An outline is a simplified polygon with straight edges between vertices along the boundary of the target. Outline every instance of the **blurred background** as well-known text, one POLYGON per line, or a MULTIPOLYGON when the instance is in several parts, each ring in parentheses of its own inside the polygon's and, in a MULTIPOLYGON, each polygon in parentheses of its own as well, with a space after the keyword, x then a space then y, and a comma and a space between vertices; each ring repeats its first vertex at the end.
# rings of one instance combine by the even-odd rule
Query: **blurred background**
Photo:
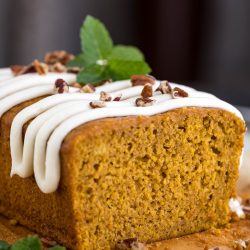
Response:
POLYGON ((102 20, 108 28, 115 43, 134 45, 138 46, 144 53, 153 70, 152 74, 158 78, 176 82, 184 83, 199 89, 212 92, 221 98, 241 107, 246 119, 250 120, 248 108, 250 103, 250 0, 212 0, 206 1, 184 0, 157 0, 153 1, 141 0, 108 0, 104 1, 89 0, 0 0, 0 67, 5 67, 11 64, 25 64, 30 62, 35 58, 42 59, 45 52, 57 49, 64 49, 75 54, 80 52, 79 30, 83 20, 88 13, 102 20))

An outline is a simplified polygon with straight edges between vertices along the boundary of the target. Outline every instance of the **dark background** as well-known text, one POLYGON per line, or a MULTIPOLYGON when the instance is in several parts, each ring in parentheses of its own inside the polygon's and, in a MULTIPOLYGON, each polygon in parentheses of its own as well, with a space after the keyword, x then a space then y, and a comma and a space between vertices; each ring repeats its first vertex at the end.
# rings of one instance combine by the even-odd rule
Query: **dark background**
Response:
POLYGON ((0 0, 0 66, 5 67, 11 64, 23 64, 31 62, 35 58, 42 59, 45 52, 57 49, 64 49, 76 54, 80 51, 79 30, 85 15, 90 14, 102 20, 108 28, 115 43, 119 43, 139 46, 145 54, 147 60, 153 69, 153 74, 158 78, 182 83, 214 93, 218 96, 237 105, 250 106, 250 0, 244 0, 157 0, 151 1, 139 0, 25 0, 0 0))

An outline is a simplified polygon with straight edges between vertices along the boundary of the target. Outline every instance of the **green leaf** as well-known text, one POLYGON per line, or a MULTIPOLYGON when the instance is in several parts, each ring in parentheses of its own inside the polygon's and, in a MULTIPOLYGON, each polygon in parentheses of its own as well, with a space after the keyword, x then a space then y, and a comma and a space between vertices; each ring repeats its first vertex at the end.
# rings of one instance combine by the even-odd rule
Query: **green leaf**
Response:
POLYGON ((113 44, 112 40, 108 31, 104 25, 103 23, 102 23, 97 19, 91 16, 87 16, 84 22, 80 32, 81 43, 81 47, 85 57, 85 61, 89 64, 87 65, 95 64, 97 60, 102 59, 106 59, 110 54, 112 52, 113 44))
POLYGON ((92 65, 83 69, 77 76, 77 82, 82 83, 95 83, 100 81, 103 80, 109 79, 109 75, 107 66, 103 66, 95 64, 93 65, 92 65))
POLYGON ((133 61, 143 61, 144 59, 144 57, 141 51, 135 47, 131 46, 118 45, 114 47, 108 59, 124 60, 133 61))
POLYGON ((10 248, 10 250, 40 250, 42 249, 42 245, 40 239, 36 236, 27 236, 29 237, 16 241, 10 248))
POLYGON ((2 240, 0 240, 0 250, 8 250, 10 246, 8 243, 2 240))
POLYGON ((127 79, 131 77, 131 75, 138 74, 147 74, 151 72, 151 69, 147 63, 143 61, 136 61, 114 60, 110 60, 109 63, 109 69, 111 72, 113 81, 127 79))
POLYGON ((66 250, 66 248, 61 246, 55 246, 48 249, 49 250, 66 250))
POLYGON ((80 55, 75 56, 75 58, 69 62, 68 62, 66 66, 69 67, 80 67, 80 68, 86 65, 86 61, 84 55, 82 54, 78 54, 80 55))

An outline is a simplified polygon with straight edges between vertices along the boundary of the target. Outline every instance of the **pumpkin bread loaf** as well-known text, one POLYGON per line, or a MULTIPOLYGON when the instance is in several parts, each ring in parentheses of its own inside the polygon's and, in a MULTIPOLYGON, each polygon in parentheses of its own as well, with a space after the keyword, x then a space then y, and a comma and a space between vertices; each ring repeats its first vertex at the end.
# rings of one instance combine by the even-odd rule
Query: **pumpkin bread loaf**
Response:
MULTIPOLYGON (((137 237, 140 241, 151 242, 167 239, 205 230, 214 227, 225 226, 230 220, 229 199, 235 196, 235 189, 243 143, 245 128, 244 122, 234 114, 221 109, 196 107, 180 108, 151 116, 129 116, 100 119, 86 123, 78 127, 68 134, 62 143, 60 152, 61 166, 61 177, 59 187, 55 192, 47 194, 40 191, 33 176, 25 179, 15 175, 11 179, 10 131, 12 122, 17 113, 33 103, 37 102, 40 98, 24 102, 10 109, 0 119, 0 145, 1 149, 0 166, 0 213, 10 218, 14 218, 22 224, 41 235, 50 237, 70 248, 80 250, 114 249, 118 241, 130 238, 137 237)), ((24 135, 27 123, 23 130, 24 135)))

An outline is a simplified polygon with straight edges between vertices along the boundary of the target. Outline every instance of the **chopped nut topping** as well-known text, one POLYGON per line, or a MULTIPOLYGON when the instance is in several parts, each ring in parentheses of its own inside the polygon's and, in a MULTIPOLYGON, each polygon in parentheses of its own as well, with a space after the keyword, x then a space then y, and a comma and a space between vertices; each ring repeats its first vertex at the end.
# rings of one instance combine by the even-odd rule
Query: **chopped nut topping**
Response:
POLYGON ((164 80, 165 81, 161 81, 159 87, 158 86, 157 91, 159 91, 163 94, 171 94, 172 92, 172 88, 169 83, 168 81, 164 80))
POLYGON ((118 242, 118 243, 116 247, 116 249, 121 250, 148 250, 148 249, 143 243, 139 242, 137 238, 130 238, 132 239, 128 239, 121 241, 123 242, 118 242))
POLYGON ((45 63, 49 64, 51 65, 59 62, 60 63, 64 65, 66 64, 73 59, 74 59, 74 55, 67 52, 63 50, 59 51, 56 51, 50 52, 46 54, 44 59, 45 63))
POLYGON ((179 98, 188 97, 188 93, 182 89, 178 87, 175 87, 172 91, 172 96, 174 99, 179 98))
POLYGON ((94 93, 95 91, 95 87, 91 84, 87 84, 83 86, 80 90, 81 93, 94 93))
POLYGON ((145 107, 152 106, 155 102, 155 100, 148 98, 137 98, 135 102, 136 106, 139 107, 145 107))
POLYGON ((67 72, 67 68, 62 64, 59 62, 56 63, 51 65, 49 65, 49 71, 52 72, 62 73, 63 72, 67 72))
POLYGON ((44 75, 48 73, 49 69, 48 65, 37 60, 34 60, 33 63, 35 70, 39 75, 44 75))
POLYGON ((112 79, 107 79, 105 80, 101 81, 100 80, 99 85, 107 85, 111 83, 112 83, 112 79))
POLYGON ((250 215, 250 206, 242 206, 243 212, 250 215))
POLYGON ((16 76, 29 73, 34 73, 35 71, 35 69, 33 65, 31 64, 29 65, 14 65, 10 66, 10 68, 12 72, 14 75, 15 76, 16 76))
POLYGON ((235 243, 235 249, 238 250, 246 250, 250 249, 250 240, 244 240, 241 239, 237 240, 233 243, 235 243))
POLYGON ((67 72, 69 73, 73 73, 78 74, 80 72, 80 68, 78 67, 67 67, 67 72))
POLYGON ((120 101, 122 97, 122 94, 119 94, 121 95, 116 97, 112 100, 115 101, 120 101))
POLYGON ((90 107, 95 109, 96 108, 101 108, 106 107, 106 103, 102 101, 93 101, 89 103, 90 107))
POLYGON ((59 94, 68 93, 69 91, 69 86, 65 80, 59 78, 59 79, 56 80, 54 88, 54 92, 55 94, 59 94))
POLYGON ((132 75, 131 78, 132 86, 144 85, 148 83, 152 85, 154 84, 156 79, 153 76, 149 75, 132 75))
POLYGON ((82 85, 81 84, 77 82, 74 82, 70 84, 68 85, 75 88, 82 88, 82 85))
POLYGON ((14 65, 10 67, 14 75, 16 76, 24 74, 37 72, 38 74, 43 75, 47 74, 49 70, 49 69, 48 65, 37 60, 34 60, 32 63, 26 66, 24 65, 14 65))
POLYGON ((107 102, 112 100, 112 97, 110 96, 111 95, 106 92, 102 91, 100 93, 100 100, 102 101, 106 101, 107 102))
POLYGON ((145 84, 143 89, 141 93, 141 96, 144 98, 152 97, 153 95, 153 89, 151 84, 150 83, 146 83, 148 84, 145 84))

